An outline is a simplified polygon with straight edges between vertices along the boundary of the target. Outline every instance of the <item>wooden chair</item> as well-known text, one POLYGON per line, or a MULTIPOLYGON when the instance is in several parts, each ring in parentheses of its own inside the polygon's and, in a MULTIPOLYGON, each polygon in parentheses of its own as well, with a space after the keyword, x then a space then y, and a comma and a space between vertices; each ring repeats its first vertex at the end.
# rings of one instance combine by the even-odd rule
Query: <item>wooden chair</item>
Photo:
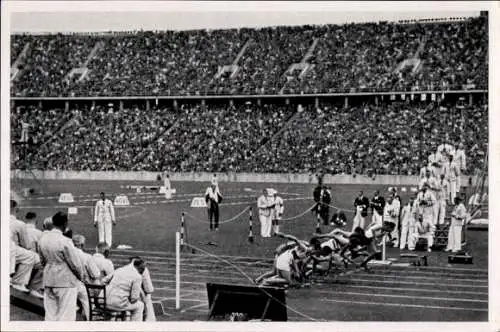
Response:
POLYGON ((120 320, 125 321, 130 320, 130 313, 127 311, 122 311, 114 310, 107 308, 106 304, 107 298, 106 293, 106 289, 105 285, 99 285, 85 284, 86 289, 89 301, 89 314, 88 321, 105 320, 103 321, 116 320, 114 321, 120 320))

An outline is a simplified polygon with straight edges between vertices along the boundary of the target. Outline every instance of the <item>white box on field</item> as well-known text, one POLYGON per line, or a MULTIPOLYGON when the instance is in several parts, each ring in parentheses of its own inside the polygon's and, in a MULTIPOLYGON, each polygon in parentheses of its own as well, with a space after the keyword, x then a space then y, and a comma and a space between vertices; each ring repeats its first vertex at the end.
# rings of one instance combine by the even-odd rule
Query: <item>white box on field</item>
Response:
POLYGON ((196 208, 203 207, 207 207, 207 205, 204 198, 202 197, 194 197, 191 204, 191 207, 196 208))
POLYGON ((128 197, 124 195, 120 195, 115 198, 114 203, 115 206, 129 206, 130 204, 128 197))
POLYGON ((68 215, 74 215, 78 214, 78 209, 75 207, 69 207, 68 210, 68 215))
POLYGON ((74 201, 73 195, 70 193, 61 193, 59 197, 58 203, 73 203, 74 201))

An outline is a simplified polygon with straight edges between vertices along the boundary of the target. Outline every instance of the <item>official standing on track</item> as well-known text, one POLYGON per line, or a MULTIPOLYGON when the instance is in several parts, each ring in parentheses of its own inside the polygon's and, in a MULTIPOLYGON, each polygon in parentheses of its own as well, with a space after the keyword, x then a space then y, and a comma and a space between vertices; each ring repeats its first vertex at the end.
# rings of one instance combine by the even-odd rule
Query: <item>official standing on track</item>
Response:
POLYGON ((385 203, 385 199, 381 196, 380 195, 379 190, 376 190, 374 196, 371 201, 372 215, 372 224, 377 224, 382 225, 383 223, 383 214, 385 203))
POLYGON ((370 203, 367 197, 365 197, 363 191, 360 191, 359 196, 355 198, 354 205, 356 212, 353 223, 352 231, 353 233, 357 226, 358 227, 362 228, 364 230, 369 207, 370 203))
POLYGON ((217 183, 212 182, 211 186, 206 189, 205 196, 205 200, 207 205, 208 211, 208 217, 210 225, 210 232, 214 229, 218 232, 219 222, 219 205, 222 200, 222 194, 221 194, 217 183))
POLYGON ((259 219, 261 226, 261 236, 264 238, 271 237, 272 216, 272 212, 275 207, 274 201, 268 197, 268 190, 264 188, 263 193, 259 198, 258 197, 257 206, 259 210, 259 219))
POLYGON ((94 225, 98 228, 99 240, 98 242, 106 242, 111 248, 112 244, 112 224, 116 225, 115 213, 114 208, 112 201, 106 198, 104 192, 100 192, 100 197, 101 199, 97 201, 95 208, 94 225))
POLYGON ((405 249, 407 245, 412 241, 411 239, 415 231, 415 210, 414 199, 413 196, 403 208, 401 214, 401 221, 400 248, 401 250, 405 249))
POLYGON ((455 207, 451 215, 452 217, 450 228, 448 234, 448 242, 446 250, 447 251, 457 252, 461 250, 461 245, 462 241, 461 237, 462 233, 462 230, 467 213, 465 206, 462 201, 461 197, 456 196, 455 201, 455 207))
POLYGON ((276 195, 279 193, 275 190, 273 194, 274 198, 274 202, 275 206, 274 210, 272 214, 273 216, 272 221, 273 225, 273 229, 272 231, 274 236, 275 233, 279 233, 280 229, 280 225, 279 224, 281 219, 284 212, 284 204, 283 200, 280 196, 276 195))

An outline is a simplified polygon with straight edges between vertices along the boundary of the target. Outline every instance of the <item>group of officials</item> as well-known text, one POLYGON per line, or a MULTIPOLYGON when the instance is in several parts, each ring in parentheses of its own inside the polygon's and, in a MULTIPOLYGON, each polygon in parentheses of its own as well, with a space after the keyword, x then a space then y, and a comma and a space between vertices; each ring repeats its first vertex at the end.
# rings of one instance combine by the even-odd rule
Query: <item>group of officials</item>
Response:
POLYGON ((429 156, 428 163, 421 169, 418 195, 412 197, 402 208, 400 199, 394 187, 386 200, 376 191, 371 201, 361 193, 354 201, 356 212, 353 225, 353 230, 357 227, 365 228, 366 219, 368 215, 368 209, 372 209, 372 224, 381 223, 390 224, 394 229, 391 234, 393 246, 402 249, 407 248, 413 251, 419 238, 427 239, 429 252, 433 244, 436 226, 444 224, 448 204, 454 206, 451 216, 451 220, 446 251, 457 252, 461 250, 462 230, 467 214, 463 199, 459 194, 461 186, 460 178, 462 172, 465 168, 465 155, 462 142, 456 151, 450 143, 443 143, 438 147, 437 151, 429 156))
POLYGON ((107 294, 106 303, 108 309, 123 312, 129 312, 131 320, 140 321, 144 320, 151 321, 156 320, 150 295, 154 290, 149 272, 143 259, 139 257, 132 257, 129 264, 115 270, 112 262, 109 258, 110 254, 111 232, 107 232, 106 223, 114 223, 114 211, 112 217, 106 214, 111 214, 109 202, 102 193, 101 199, 97 204, 95 225, 100 227, 99 236, 100 240, 93 255, 84 252, 85 240, 83 235, 73 235, 68 226, 68 216, 64 212, 59 212, 43 221, 42 230, 36 229, 37 217, 35 213, 29 212, 24 216, 25 221, 18 219, 19 211, 16 200, 11 200, 10 233, 10 282, 12 288, 43 299, 46 321, 75 321, 79 304, 83 318, 88 320, 91 316, 87 292, 85 284, 104 285, 107 294))

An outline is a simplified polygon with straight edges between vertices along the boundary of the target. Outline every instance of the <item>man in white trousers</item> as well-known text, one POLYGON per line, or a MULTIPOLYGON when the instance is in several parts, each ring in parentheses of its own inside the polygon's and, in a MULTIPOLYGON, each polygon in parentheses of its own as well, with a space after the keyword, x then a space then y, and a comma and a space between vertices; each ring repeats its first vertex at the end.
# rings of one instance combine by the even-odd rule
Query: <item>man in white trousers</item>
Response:
MULTIPOLYGON (((417 222, 417 231, 421 231, 417 236, 424 237, 429 237, 433 238, 434 232, 434 207, 436 204, 436 199, 433 193, 429 189, 429 185, 425 182, 422 189, 418 194, 416 200, 417 213, 418 219, 422 219, 422 222, 417 222)), ((428 239, 429 246, 427 247, 429 252, 432 245, 429 243, 432 241, 428 239)))
POLYGON ((259 219, 261 226, 261 236, 264 238, 271 237, 272 215, 272 211, 275 207, 274 201, 268 195, 268 190, 264 188, 263 193, 259 198, 258 197, 257 206, 259 210, 259 219))
POLYGON ((448 234, 448 242, 447 247, 445 251, 451 251, 455 253, 461 250, 462 237, 462 229, 467 213, 465 206, 463 203, 461 198, 457 196, 455 199, 455 207, 451 215, 452 217, 450 227, 448 234))
POLYGON ((450 202, 454 202, 456 196, 459 189, 457 186, 458 177, 460 173, 459 165, 457 163, 452 154, 449 156, 449 160, 445 165, 445 177, 448 181, 449 185, 449 200, 450 202))
POLYGON ((411 238, 415 232, 415 214, 416 210, 415 209, 414 199, 413 196, 403 208, 401 214, 401 225, 400 244, 399 246, 401 250, 405 249, 408 243, 409 245, 411 238))
MULTIPOLYGON (((419 186, 419 190, 423 190, 423 185, 426 184, 428 185, 428 190, 432 193, 435 198, 437 198, 439 189, 438 180, 434 177, 430 171, 427 171, 426 174, 425 178, 421 180, 419 186)), ((433 207, 434 211, 433 216, 433 220, 432 222, 435 226, 438 222, 439 205, 435 204, 433 207)))
POLYGON ((43 280, 44 282, 44 297, 45 321, 76 321, 77 286, 83 280, 84 272, 84 268, 80 258, 71 240, 63 235, 63 231, 67 228, 68 218, 65 213, 59 212, 53 216, 53 229, 43 234, 39 243, 40 257, 44 270, 43 280))
POLYGON ((393 195, 389 195, 385 204, 383 212, 383 224, 389 224, 392 230, 390 235, 393 241, 393 247, 397 247, 399 243, 398 228, 399 204, 394 198, 393 195))
POLYGON ((461 182, 461 176, 464 171, 465 173, 466 167, 466 158, 463 143, 460 142, 456 151, 455 152, 454 158, 456 161, 458 165, 458 169, 457 184, 457 191, 459 192, 461 188, 462 183, 461 182))
POLYGON ((438 184, 437 197, 436 195, 438 210, 438 215, 437 224, 442 225, 440 224, 444 224, 445 217, 446 213, 447 200, 449 191, 449 183, 446 179, 444 174, 441 174, 438 184))
POLYGON ((283 199, 279 196, 278 195, 277 191, 274 191, 273 196, 274 196, 274 200, 275 208, 272 214, 273 215, 273 219, 272 221, 273 225, 273 229, 272 231, 273 235, 280 232, 280 226, 279 224, 281 219, 284 212, 284 204, 283 199))
POLYGON ((94 226, 98 228, 99 240, 98 242, 106 242, 111 248, 112 244, 112 224, 116 225, 115 214, 114 207, 112 201, 106 198, 104 192, 100 192, 100 200, 98 200, 95 207, 94 226))

